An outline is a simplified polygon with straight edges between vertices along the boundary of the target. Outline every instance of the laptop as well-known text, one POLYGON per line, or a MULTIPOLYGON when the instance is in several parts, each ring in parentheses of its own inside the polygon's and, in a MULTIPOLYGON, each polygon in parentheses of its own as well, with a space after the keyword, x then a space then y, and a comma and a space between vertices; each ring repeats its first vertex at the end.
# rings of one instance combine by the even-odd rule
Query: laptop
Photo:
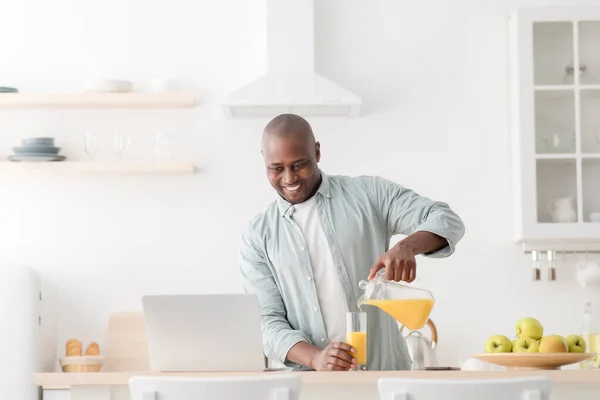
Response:
POLYGON ((262 371, 266 370, 261 331, 258 298, 254 294, 221 294, 183 295, 147 295, 142 297, 142 303, 146 329, 150 366, 152 370, 163 372, 201 372, 262 371))

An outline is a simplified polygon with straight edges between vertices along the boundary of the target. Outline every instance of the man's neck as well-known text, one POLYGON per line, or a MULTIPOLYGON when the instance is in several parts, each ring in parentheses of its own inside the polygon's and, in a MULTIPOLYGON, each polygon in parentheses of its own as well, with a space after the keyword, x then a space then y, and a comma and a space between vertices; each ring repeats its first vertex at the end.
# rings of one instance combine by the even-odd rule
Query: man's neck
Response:
POLYGON ((317 183, 312 191, 305 201, 311 198, 316 194, 320 187, 322 183, 322 175, 323 174, 319 173, 319 177, 317 183))

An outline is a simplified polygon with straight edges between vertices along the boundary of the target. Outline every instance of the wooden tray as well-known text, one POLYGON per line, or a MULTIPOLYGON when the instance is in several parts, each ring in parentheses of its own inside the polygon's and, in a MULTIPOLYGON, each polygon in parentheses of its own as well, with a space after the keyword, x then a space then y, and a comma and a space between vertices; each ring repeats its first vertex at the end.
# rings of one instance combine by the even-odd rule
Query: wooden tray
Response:
POLYGON ((507 369, 554 370, 566 365, 573 364, 596 356, 596 353, 490 353, 488 354, 477 354, 472 357, 485 362, 507 367, 507 369))

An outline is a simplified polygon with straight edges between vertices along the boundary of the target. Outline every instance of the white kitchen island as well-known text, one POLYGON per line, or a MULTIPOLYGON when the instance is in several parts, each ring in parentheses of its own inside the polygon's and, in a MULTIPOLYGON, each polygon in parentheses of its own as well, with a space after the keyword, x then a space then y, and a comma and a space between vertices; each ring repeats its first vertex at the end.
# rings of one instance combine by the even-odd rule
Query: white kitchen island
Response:
MULTIPOLYGON (((404 377, 434 379, 493 379, 510 377, 547 376, 552 380, 552 389, 551 400, 581 400, 600 399, 600 370, 561 370, 539 371, 512 370, 510 371, 395 371, 387 372, 373 371, 339 372, 267 372, 263 374, 296 374, 302 377, 302 400, 333 400, 337 399, 356 400, 378 399, 377 382, 380 377, 404 377)), ((147 372, 81 373, 38 373, 33 376, 35 384, 41 388, 44 400, 130 400, 128 381, 133 376, 199 376, 203 377, 218 376, 252 376, 258 373, 156 373, 147 372)))

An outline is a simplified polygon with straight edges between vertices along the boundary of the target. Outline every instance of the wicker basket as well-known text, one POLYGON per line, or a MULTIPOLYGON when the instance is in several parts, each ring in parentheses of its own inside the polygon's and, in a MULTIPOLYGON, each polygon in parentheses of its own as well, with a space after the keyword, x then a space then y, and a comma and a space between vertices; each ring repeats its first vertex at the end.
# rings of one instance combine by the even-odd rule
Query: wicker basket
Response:
POLYGON ((105 357, 101 356, 71 356, 62 358, 59 361, 62 368, 63 372, 76 373, 99 372, 104 364, 105 357))

